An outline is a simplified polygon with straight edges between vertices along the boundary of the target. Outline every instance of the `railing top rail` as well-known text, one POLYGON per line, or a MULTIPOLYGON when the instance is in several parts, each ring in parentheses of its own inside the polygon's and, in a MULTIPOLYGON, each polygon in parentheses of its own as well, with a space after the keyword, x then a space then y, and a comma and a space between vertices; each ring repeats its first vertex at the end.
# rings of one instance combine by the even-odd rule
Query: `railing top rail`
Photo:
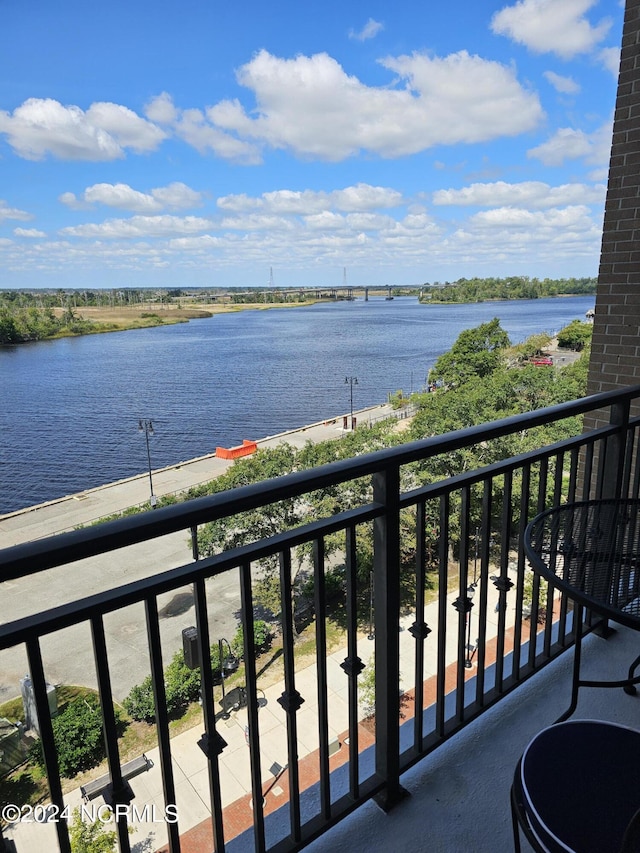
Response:
POLYGON ((0 551, 0 579, 7 580, 151 539, 197 526, 204 523, 302 495, 322 488, 414 462, 418 460, 467 447, 477 443, 611 406, 627 403, 640 396, 640 384, 620 390, 606 392, 540 409, 534 411, 377 451, 212 495, 109 522, 10 547, 0 551))

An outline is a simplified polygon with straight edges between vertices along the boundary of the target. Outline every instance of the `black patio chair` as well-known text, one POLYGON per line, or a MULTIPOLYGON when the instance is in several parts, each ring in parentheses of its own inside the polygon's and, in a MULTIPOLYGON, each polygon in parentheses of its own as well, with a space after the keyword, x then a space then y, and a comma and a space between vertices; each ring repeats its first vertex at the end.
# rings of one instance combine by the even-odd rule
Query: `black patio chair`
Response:
POLYGON ((527 746, 517 766, 511 791, 511 805, 515 850, 520 853, 520 829, 534 850, 545 853, 640 853, 640 732, 615 723, 585 720, 570 720, 555 724, 539 732, 527 746))

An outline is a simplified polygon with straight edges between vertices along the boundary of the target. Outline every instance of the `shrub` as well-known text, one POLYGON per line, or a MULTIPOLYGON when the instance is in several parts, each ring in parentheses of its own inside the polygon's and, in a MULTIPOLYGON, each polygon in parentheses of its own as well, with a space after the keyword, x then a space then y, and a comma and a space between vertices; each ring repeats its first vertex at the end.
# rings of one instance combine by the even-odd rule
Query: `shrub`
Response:
POLYGON ((154 701, 151 676, 147 676, 140 685, 135 685, 123 701, 123 705, 125 709, 134 720, 150 723, 154 722, 155 718, 155 705, 154 701))
POLYGON ((165 684, 168 710, 170 714, 180 713, 189 703, 198 699, 200 695, 200 685, 201 681, 199 668, 191 669, 185 664, 183 651, 177 651, 172 660, 165 670, 165 684))
MULTIPOLYGON (((53 718, 52 725, 61 776, 71 778, 81 771, 96 766, 105 756, 101 709, 97 697, 90 696, 72 701, 58 716, 53 718)), ((30 757, 40 765, 45 766, 40 740, 30 749, 30 757)), ((117 712, 115 721, 119 723, 117 712)))
MULTIPOLYGON (((200 695, 200 668, 191 669, 185 664, 183 652, 178 651, 165 669, 164 673, 167 713, 171 716, 179 716, 190 702, 197 700, 200 695)), ((142 683, 133 687, 123 701, 123 705, 132 718, 136 720, 151 723, 155 721, 155 706, 151 676, 147 676, 142 683)))
MULTIPOLYGON (((253 624, 253 630, 254 648, 257 653, 265 650, 270 647, 272 636, 269 625, 263 620, 255 620, 253 624)), ((244 656, 244 634, 242 625, 240 625, 237 630, 231 643, 231 647, 234 654, 240 658, 244 656)))

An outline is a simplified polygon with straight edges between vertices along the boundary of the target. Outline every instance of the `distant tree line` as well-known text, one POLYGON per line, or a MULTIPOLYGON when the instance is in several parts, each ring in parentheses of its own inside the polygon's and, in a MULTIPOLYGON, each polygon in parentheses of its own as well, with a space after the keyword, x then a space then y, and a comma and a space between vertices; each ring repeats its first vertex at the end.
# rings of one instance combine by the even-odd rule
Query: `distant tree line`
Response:
POLYGON ((454 282, 427 284, 423 286, 420 302, 453 302, 460 303, 492 300, 533 299, 571 295, 596 294, 597 278, 536 279, 525 276, 513 276, 505 278, 462 278, 454 282))
POLYGON ((90 321, 77 316, 72 307, 67 307, 61 316, 56 316, 50 307, 45 308, 13 306, 8 307, 0 302, 0 345, 15 344, 71 335, 77 335, 86 334, 93 330, 94 324, 90 321))

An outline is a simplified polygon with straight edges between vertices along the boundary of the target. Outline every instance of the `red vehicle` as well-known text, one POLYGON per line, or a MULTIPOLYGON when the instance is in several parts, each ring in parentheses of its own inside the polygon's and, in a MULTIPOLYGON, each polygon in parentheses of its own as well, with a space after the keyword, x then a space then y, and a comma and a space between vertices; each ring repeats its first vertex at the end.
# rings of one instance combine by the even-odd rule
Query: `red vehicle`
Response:
POLYGON ((532 359, 532 363, 536 366, 553 366, 553 361, 551 357, 546 356, 540 357, 532 359))

